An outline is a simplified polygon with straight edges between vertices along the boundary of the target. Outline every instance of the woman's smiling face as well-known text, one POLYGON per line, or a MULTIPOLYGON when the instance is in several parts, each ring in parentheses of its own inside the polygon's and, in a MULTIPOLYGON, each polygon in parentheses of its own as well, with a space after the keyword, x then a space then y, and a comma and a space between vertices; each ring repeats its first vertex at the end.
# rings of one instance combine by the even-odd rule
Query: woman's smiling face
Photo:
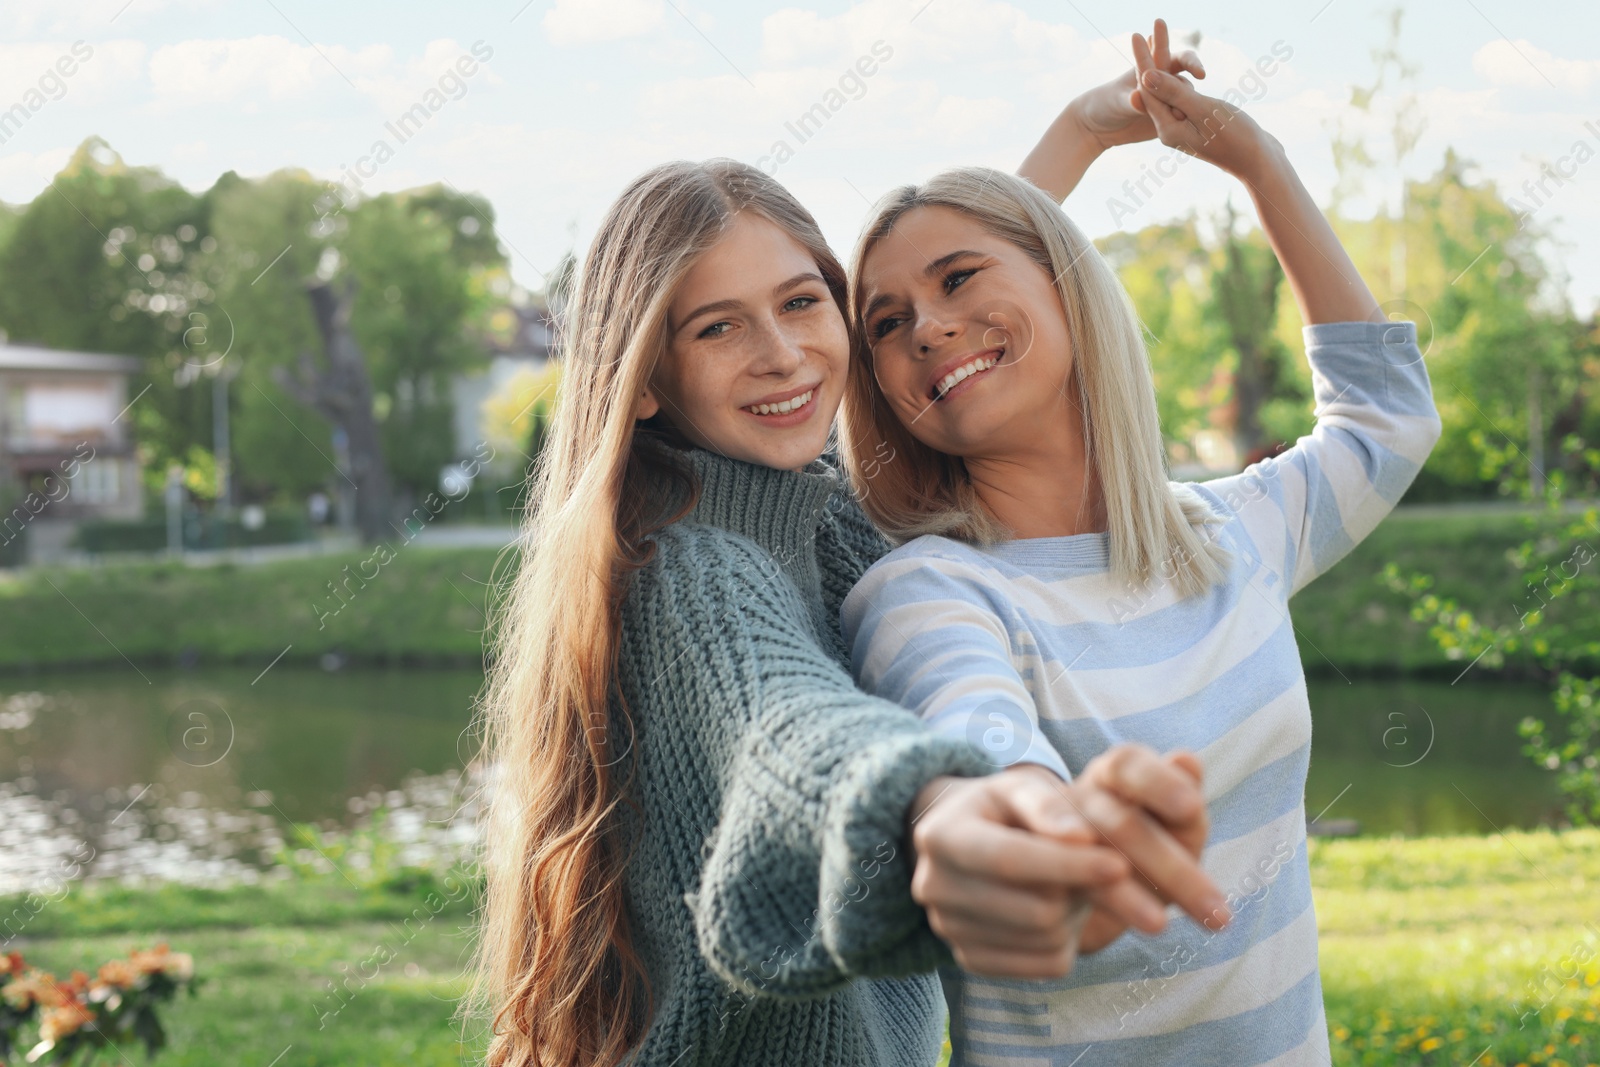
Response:
POLYGON ((849 354, 849 339, 843 315, 809 251, 781 227, 753 212, 738 213, 725 236, 696 261, 679 285, 669 311, 667 350, 636 412, 643 419, 660 411, 691 443, 726 456, 781 469, 799 469, 820 456, 843 392, 849 354))
POLYGON ((861 267, 862 317, 877 383, 897 416, 917 440, 941 452, 962 457, 997 456, 1038 443, 1048 421, 1063 418, 1074 358, 1060 298, 1051 276, 1020 247, 996 235, 965 213, 942 206, 923 206, 904 212, 888 235, 874 244, 861 267))

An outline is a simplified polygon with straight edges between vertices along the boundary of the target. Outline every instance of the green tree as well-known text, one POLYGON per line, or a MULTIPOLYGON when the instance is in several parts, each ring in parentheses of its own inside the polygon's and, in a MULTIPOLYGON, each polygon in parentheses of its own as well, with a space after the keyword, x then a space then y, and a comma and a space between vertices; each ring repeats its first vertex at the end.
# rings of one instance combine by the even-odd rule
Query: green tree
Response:
POLYGON ((209 285, 193 268, 210 240, 207 203, 153 169, 129 167, 98 137, 82 143, 52 185, 17 213, 0 248, 0 324, 11 341, 61 349, 127 354, 145 359, 145 369, 132 384, 131 395, 144 394, 130 413, 148 464, 163 470, 167 458, 181 458, 191 444, 210 442, 209 396, 183 387, 184 334, 193 323, 189 316, 211 298, 209 285))
POLYGON ((1210 312, 1208 285, 1211 257, 1200 238, 1193 215, 1178 222, 1148 226, 1135 232, 1112 234, 1096 244, 1119 275, 1146 329, 1163 433, 1169 444, 1185 450, 1197 432, 1210 426, 1212 413, 1226 400, 1226 379, 1219 374, 1218 354, 1222 346, 1221 332, 1210 312))
POLYGON ((488 360, 483 344, 463 327, 482 312, 485 293, 471 284, 472 259, 479 255, 477 247, 460 232, 461 221, 477 221, 477 215, 446 212, 436 196, 417 198, 384 194, 360 204, 350 215, 350 227, 339 248, 356 283, 354 329, 371 368, 384 449, 396 482, 420 494, 435 489, 440 467, 454 458, 452 383, 455 376, 483 365, 488 360))

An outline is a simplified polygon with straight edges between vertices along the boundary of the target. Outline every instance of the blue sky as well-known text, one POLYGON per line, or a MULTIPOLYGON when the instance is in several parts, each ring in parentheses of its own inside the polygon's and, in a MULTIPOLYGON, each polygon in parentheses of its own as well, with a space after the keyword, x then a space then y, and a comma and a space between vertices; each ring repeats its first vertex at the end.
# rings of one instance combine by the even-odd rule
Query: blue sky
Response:
MULTIPOLYGON (((1365 120, 1348 107, 1349 85, 1372 79, 1371 50, 1385 40, 1384 7, 1367 0, 1153 4, 1120 0, 870 0, 785 7, 698 0, 500 0, 315 3, 305 0, 9 0, 0 11, 0 109, 42 103, 0 143, 0 200, 32 200, 85 136, 100 134, 131 163, 156 166, 198 191, 230 168, 251 176, 290 166, 336 180, 360 164, 364 191, 388 191, 442 180, 492 199, 517 280, 533 288, 566 248, 586 243, 607 203, 632 175, 660 160, 725 155, 774 167, 779 141, 793 150, 776 173, 816 214, 836 248, 847 252, 872 198, 958 162, 1013 168, 1068 99, 1129 63, 1128 33, 1163 15, 1179 34, 1199 30, 1209 92, 1239 85, 1258 56, 1292 53, 1267 79, 1245 84, 1251 113, 1281 140, 1320 201, 1335 180, 1329 136, 1339 120, 1364 133, 1383 165, 1356 213, 1396 194, 1400 176, 1431 173, 1451 145, 1512 194, 1554 162, 1571 176, 1559 187, 1547 181, 1537 217, 1559 233, 1551 255, 1571 276, 1566 291, 1581 312, 1600 302, 1600 160, 1572 156, 1579 141, 1600 153, 1600 4, 1443 0, 1406 4, 1401 51, 1419 69, 1413 82, 1386 88, 1365 120), (1387 117, 1404 92, 1415 94, 1427 127, 1402 168, 1388 162, 1387 117), (28 95, 79 40, 93 52, 40 94, 28 95), (386 127, 420 102, 435 107, 401 139, 386 127), (836 105, 801 141, 790 126, 817 103, 836 105), (379 163, 371 155, 379 139, 393 151, 379 163), (847 75, 866 56, 871 76, 847 75)), ((1110 199, 1165 150, 1147 144, 1103 156, 1066 208, 1091 236, 1219 208, 1235 185, 1222 175, 1188 167, 1132 211, 1114 210, 1110 199)))

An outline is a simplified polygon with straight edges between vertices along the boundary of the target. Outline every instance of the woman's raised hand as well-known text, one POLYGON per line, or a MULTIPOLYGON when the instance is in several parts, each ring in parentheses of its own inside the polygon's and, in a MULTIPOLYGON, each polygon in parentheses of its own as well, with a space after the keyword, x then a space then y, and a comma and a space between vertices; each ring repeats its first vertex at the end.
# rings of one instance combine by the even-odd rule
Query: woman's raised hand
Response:
POLYGON ((964 970, 985 976, 1022 978, 1061 977, 1070 971, 1079 950, 1079 905, 1087 899, 1095 908, 1083 933, 1082 952, 1102 948, 1130 925, 1151 934, 1165 928, 1165 902, 1174 902, 1199 921, 1218 924, 1227 920, 1222 895, 1197 861, 1208 828, 1194 757, 1160 757, 1139 746, 1120 746, 1093 762, 1081 778, 1066 784, 1045 768, 1026 764, 983 778, 939 778, 925 786, 913 808, 912 842, 917 856, 911 891, 964 970))
MULTIPOLYGON (((1083 134, 1102 149, 1149 140, 1157 136, 1157 128, 1145 110, 1138 82, 1139 70, 1129 69, 1121 75, 1074 98, 1068 106, 1069 113, 1075 117, 1083 134)), ((1151 40, 1153 69, 1177 75, 1185 72, 1200 80, 1205 77, 1205 70, 1196 52, 1190 48, 1175 57, 1170 53, 1167 24, 1157 18, 1151 40)))
POLYGON ((1220 99, 1202 95, 1187 78, 1163 69, 1152 43, 1137 33, 1132 37, 1140 94, 1138 105, 1148 115, 1161 142, 1212 163, 1236 177, 1247 178, 1261 163, 1268 147, 1277 143, 1248 114, 1220 99))

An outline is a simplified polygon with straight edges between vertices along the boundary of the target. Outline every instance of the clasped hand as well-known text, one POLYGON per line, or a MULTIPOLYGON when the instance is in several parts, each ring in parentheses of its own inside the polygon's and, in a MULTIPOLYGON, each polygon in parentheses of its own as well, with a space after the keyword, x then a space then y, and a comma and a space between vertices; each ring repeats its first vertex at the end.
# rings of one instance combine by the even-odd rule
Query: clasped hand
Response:
POLYGON ((1214 930, 1230 918, 1222 895, 1198 862, 1209 829, 1198 759, 1184 752, 1161 757, 1143 745, 1119 745, 1094 760, 1069 784, 1039 765, 1021 765, 983 778, 936 778, 922 789, 912 810, 912 843, 917 856, 911 894, 925 909, 932 929, 949 944, 958 963, 971 974, 1015 978, 1058 978, 1069 972, 1079 952, 1093 952, 1111 943, 1129 927, 1153 934, 1164 929, 1168 902, 1214 930))

